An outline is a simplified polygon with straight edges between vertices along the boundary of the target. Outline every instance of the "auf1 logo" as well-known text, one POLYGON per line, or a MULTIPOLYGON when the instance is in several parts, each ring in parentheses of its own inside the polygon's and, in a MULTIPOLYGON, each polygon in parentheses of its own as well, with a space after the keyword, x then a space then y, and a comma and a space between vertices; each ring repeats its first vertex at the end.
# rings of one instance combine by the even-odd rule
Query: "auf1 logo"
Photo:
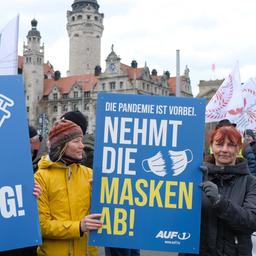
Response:
POLYGON ((191 236, 192 235, 188 232, 184 232, 170 231, 166 231, 160 230, 162 231, 159 231, 155 238, 168 239, 174 239, 176 238, 180 240, 186 240, 190 238, 191 236))

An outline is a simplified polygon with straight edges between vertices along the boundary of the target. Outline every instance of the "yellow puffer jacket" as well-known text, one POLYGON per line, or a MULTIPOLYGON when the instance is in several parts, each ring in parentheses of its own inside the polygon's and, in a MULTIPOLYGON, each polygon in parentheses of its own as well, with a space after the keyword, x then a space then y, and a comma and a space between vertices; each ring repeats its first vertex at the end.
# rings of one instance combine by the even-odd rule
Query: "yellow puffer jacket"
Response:
POLYGON ((35 175, 35 178, 42 188, 42 194, 39 199, 38 202, 41 230, 43 238, 43 244, 38 249, 38 256, 94 256, 98 255, 97 248, 93 247, 87 248, 87 235, 85 232, 81 238, 80 235, 80 220, 84 217, 89 214, 91 197, 91 188, 92 170, 79 164, 72 164, 68 166, 60 162, 54 163, 49 160, 48 156, 43 156, 39 163, 39 168, 35 175))

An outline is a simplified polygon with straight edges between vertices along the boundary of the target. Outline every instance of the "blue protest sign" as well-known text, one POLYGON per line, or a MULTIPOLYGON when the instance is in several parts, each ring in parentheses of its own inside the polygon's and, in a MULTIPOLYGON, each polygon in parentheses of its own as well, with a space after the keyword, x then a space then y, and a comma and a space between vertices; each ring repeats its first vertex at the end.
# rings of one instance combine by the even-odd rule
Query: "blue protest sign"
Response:
POLYGON ((25 105, 23 81, 21 76, 0 76, 0 136, 1 140, 0 147, 0 158, 1 162, 0 181, 0 251, 31 246, 36 245, 41 243, 41 238, 39 221, 37 209, 37 203, 35 197, 32 195, 34 183, 32 164, 30 149, 28 130, 28 124, 25 105))
POLYGON ((188 252, 195 253, 199 252, 201 192, 199 185, 201 181, 201 174, 199 167, 202 163, 204 139, 205 99, 203 99, 133 95, 98 93, 96 123, 96 135, 94 159, 94 172, 92 202, 91 213, 102 213, 103 227, 99 231, 90 233, 90 244, 94 245, 127 248, 176 252, 188 252))

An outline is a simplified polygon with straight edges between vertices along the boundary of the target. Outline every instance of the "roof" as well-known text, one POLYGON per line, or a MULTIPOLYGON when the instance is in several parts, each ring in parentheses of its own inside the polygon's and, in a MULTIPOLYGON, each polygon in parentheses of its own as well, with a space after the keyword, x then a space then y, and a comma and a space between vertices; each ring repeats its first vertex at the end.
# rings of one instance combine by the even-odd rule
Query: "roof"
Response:
POLYGON ((73 4, 72 5, 73 11, 79 11, 83 9, 81 8, 83 8, 88 4, 92 5, 97 11, 99 8, 99 4, 98 6, 97 0, 75 0, 73 4))
POLYGON ((141 77, 142 73, 144 68, 134 68, 125 64, 121 63, 120 64, 120 68, 128 77, 128 78, 132 80, 133 79, 137 79, 141 77))
MULTIPOLYGON (((172 93, 176 94, 176 77, 170 77, 168 81, 169 88, 172 93)), ((184 76, 180 76, 180 86, 183 86, 184 84, 184 79, 182 79, 186 77, 184 76)))
POLYGON ((47 75, 47 77, 49 73, 52 77, 54 75, 54 71, 53 66, 49 63, 51 62, 46 62, 48 63, 44 63, 44 75, 47 75))
POLYGON ((48 96, 54 87, 58 87, 61 93, 64 94, 69 93, 74 84, 80 84, 78 85, 82 86, 82 90, 85 92, 90 91, 95 84, 97 84, 98 80, 98 78, 96 76, 92 75, 82 75, 78 76, 73 76, 61 78, 57 80, 51 79, 44 80, 44 90, 43 94, 44 96, 48 96))

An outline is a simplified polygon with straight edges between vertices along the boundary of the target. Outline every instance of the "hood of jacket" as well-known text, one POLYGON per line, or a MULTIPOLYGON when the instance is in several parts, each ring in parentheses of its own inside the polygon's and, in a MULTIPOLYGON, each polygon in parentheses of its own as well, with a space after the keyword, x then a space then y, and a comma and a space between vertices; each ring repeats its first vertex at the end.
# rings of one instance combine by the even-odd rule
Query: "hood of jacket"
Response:
POLYGON ((44 155, 46 156, 42 156, 40 162, 39 160, 38 167, 41 169, 48 169, 57 168, 66 169, 69 167, 64 164, 65 163, 59 162, 52 162, 49 157, 48 155, 44 155))

